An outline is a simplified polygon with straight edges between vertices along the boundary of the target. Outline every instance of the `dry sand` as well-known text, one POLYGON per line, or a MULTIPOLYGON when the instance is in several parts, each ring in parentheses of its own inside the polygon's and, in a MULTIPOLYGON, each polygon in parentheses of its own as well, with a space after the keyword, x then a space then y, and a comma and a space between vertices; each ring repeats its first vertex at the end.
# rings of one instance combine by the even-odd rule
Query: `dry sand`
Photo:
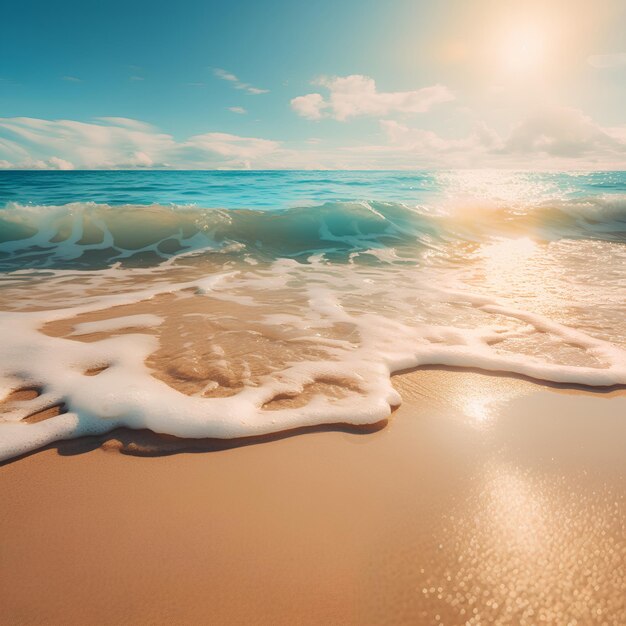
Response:
POLYGON ((62 443, 0 467, 0 623, 7 624, 473 624, 483 623, 626 624, 626 398, 623 392, 597 393, 543 387, 520 379, 467 372, 417 371, 394 378, 405 402, 384 428, 364 434, 341 430, 315 431, 232 448, 206 441, 196 453, 172 439, 167 442, 169 455, 141 456, 161 441, 144 433, 119 432, 108 439, 62 443))

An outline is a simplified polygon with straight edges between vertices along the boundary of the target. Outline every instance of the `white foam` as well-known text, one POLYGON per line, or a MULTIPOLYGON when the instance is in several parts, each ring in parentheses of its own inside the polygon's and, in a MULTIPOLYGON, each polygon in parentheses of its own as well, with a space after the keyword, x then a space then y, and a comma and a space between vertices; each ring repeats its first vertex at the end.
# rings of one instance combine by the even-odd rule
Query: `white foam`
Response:
MULTIPOLYGON (((424 289, 417 284, 415 267, 393 273, 379 267, 361 269, 351 265, 333 266, 320 259, 304 264, 281 258, 269 268, 224 273, 205 278, 177 283, 164 282, 133 293, 89 297, 77 306, 39 312, 0 312, 0 397, 24 383, 42 388, 43 395, 31 401, 17 403, 0 420, 0 459, 7 459, 61 439, 106 432, 118 427, 144 428, 181 437, 209 437, 228 438, 259 435, 297 427, 334 423, 371 424, 390 416, 391 407, 402 400, 389 381, 391 372, 423 365, 445 365, 511 372, 542 380, 598 386, 626 385, 626 351, 618 346, 534 312, 523 310, 503 299, 449 287, 432 279, 424 289), (49 336, 40 331, 45 324, 121 305, 146 301, 161 293, 177 294, 181 298, 203 296, 249 306, 257 335, 263 327, 271 338, 275 332, 297 331, 296 341, 314 346, 321 356, 291 360, 256 382, 245 376, 242 390, 230 396, 208 398, 181 393, 153 376, 145 361, 159 346, 155 335, 135 332, 87 343, 67 338, 49 336), (504 341, 516 341, 523 337, 550 342, 555 346, 571 346, 605 365, 596 367, 551 362, 546 355, 498 350, 504 341), (303 407, 267 409, 266 404, 282 394, 295 395, 319 380, 342 381, 346 393, 340 397, 314 395, 303 407), (63 402, 68 412, 33 424, 22 420, 37 410, 63 402), (269 297, 277 294, 295 294, 294 304, 269 297), (329 332, 339 327, 352 331, 334 336, 329 332), (107 367, 96 375, 86 376, 86 370, 107 367)), ((74 334, 157 327, 163 320, 157 315, 140 314, 75 325, 74 334)), ((101 280, 132 274, 133 270, 115 268, 99 274, 101 280)), ((223 365, 230 356, 217 345, 213 353, 223 365)))

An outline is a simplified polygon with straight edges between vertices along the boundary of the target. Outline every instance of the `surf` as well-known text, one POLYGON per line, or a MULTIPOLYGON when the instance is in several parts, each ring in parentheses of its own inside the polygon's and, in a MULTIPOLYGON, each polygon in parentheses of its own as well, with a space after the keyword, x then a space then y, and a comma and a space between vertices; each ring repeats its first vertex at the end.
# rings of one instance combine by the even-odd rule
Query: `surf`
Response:
MULTIPOLYGON (((391 383, 394 372, 426 366, 467 368, 518 375, 545 383, 607 388, 626 385, 626 321, 623 317, 626 196, 603 191, 591 196, 586 182, 574 196, 488 198, 454 192, 409 201, 404 175, 388 175, 385 184, 408 200, 338 199, 267 208, 155 203, 120 204, 83 201, 56 205, 9 202, 0 211, 0 458, 5 460, 57 441, 127 427, 189 438, 240 438, 327 424, 371 425, 386 420, 402 399, 391 383)), ((327 175, 325 180, 346 185, 345 174, 327 175)), ((100 184, 105 183, 111 173, 101 173, 100 184)))

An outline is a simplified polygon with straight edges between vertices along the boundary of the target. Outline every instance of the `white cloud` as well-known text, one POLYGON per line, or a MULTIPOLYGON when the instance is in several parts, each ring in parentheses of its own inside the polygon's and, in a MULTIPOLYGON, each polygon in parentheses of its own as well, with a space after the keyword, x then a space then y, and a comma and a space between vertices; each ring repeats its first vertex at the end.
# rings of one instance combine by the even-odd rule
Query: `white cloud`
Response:
POLYGON ((70 170, 75 169, 73 164, 58 158, 54 157, 47 160, 37 160, 27 159, 17 164, 3 159, 0 162, 0 170, 18 169, 39 170, 70 170))
POLYGON ((280 150, 280 144, 274 141, 222 133, 208 133, 196 135, 180 141, 141 121, 116 117, 98 119, 88 123, 69 120, 46 120, 31 118, 0 118, 0 160, 3 168, 52 169, 82 168, 86 169, 157 168, 163 167, 184 168, 228 168, 265 167, 270 165, 264 160, 271 157, 280 150))
POLYGON ((453 95, 447 87, 438 84, 416 90, 399 92, 378 92, 374 79, 361 75, 352 75, 344 77, 322 77, 313 83, 328 89, 329 94, 326 99, 318 92, 294 98, 291 102, 292 108, 301 116, 314 120, 324 117, 331 117, 340 121, 357 116, 384 116, 394 113, 418 113, 428 111, 433 105, 454 99, 453 95))
POLYGON ((65 160, 58 157, 51 157, 48 162, 53 169, 66 170, 70 170, 75 169, 73 164, 70 162, 65 160))
POLYGON ((228 110, 234 113, 241 114, 246 114, 247 110, 243 107, 239 106, 231 106, 233 107, 228 107, 228 110))
POLYGON ((545 107, 530 114, 514 128, 504 146, 504 152, 528 154, 542 154, 557 157, 574 158, 597 155, 624 154, 626 147, 622 129, 608 129, 601 127, 579 110, 565 107, 545 107))
POLYGON ((63 75, 62 80, 69 82, 72 82, 79 83, 83 81, 80 78, 72 76, 64 76, 63 75))
POLYGON ((193 136, 178 146, 178 151, 189 156, 194 154, 203 155, 216 155, 229 159, 241 159, 248 163, 255 159, 268 155, 277 150, 279 146, 278 142, 264 139, 243 137, 231 134, 214 132, 193 136))
POLYGON ((97 121, 101 121, 113 126, 119 126, 127 128, 131 130, 149 133, 154 131, 154 127, 152 125, 142 121, 130 118, 107 116, 95 118, 97 121))
POLYGON ((352 146, 344 149, 344 160, 351 163, 350 167, 402 169, 411 168, 458 168, 475 167, 488 164, 502 143, 498 135, 483 123, 476 123, 473 129, 467 135, 456 138, 444 137, 431 130, 407 126, 394 120, 381 120, 379 123, 386 142, 381 144, 352 146))
POLYGON ((623 168, 626 164, 626 127, 608 128, 601 127, 579 110, 565 107, 545 107, 535 111, 516 124, 508 134, 502 137, 482 122, 476 123, 470 133, 462 137, 448 138, 426 129, 409 127, 392 120, 381 120, 380 125, 386 139, 386 144, 353 147, 346 150, 363 159, 365 164, 374 167, 377 162, 381 167, 509 167, 535 169, 582 168, 623 168))
POLYGON ((308 119, 313 120, 321 119, 324 110, 328 105, 321 94, 315 93, 297 97, 291 100, 291 107, 297 114, 308 119))
POLYGON ((221 79, 235 83, 239 82, 238 78, 233 74, 228 72, 225 70, 218 68, 214 69, 214 74, 221 79))
POLYGON ((587 61, 592 67, 601 68, 622 67, 626 66, 626 52, 622 53, 618 53, 595 55, 590 56, 587 61))
POLYGON ((496 148, 501 143, 497 134, 483 123, 476 123, 471 133, 464 137, 458 138, 444 138, 429 130, 408 127, 392 120, 382 120, 380 124, 382 129, 385 133, 390 144, 394 146, 410 150, 420 151, 426 154, 441 153, 467 152, 479 150, 488 150, 496 148))
POLYGON ((240 81, 237 76, 223 69, 217 68, 214 71, 214 75, 221 79, 232 83, 236 89, 243 90, 252 95, 266 94, 270 91, 266 89, 261 89, 240 81))

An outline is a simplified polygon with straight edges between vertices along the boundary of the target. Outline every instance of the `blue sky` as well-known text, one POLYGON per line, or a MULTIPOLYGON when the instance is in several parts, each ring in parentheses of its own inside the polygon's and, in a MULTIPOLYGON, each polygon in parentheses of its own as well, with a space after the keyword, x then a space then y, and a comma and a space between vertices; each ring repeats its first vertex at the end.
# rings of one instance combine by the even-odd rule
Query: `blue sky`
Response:
POLYGON ((0 167, 40 168, 195 167, 226 168, 388 168, 461 167, 624 168, 626 161, 626 3, 615 0, 552 2, 488 0, 425 2, 407 0, 219 2, 49 2, 31 0, 3 7, 3 36, 0 42, 0 167))

